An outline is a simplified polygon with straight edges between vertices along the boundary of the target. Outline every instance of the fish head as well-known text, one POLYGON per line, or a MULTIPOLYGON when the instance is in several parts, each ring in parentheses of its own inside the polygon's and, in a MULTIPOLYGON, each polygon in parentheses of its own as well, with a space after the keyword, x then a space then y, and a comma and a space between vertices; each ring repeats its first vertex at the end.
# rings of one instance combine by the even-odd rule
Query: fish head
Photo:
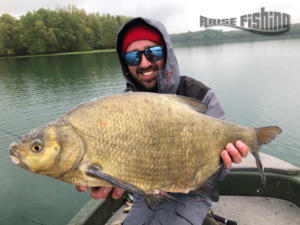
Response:
POLYGON ((18 141, 11 144, 9 148, 10 156, 13 162, 21 167, 34 173, 47 175, 56 178, 60 177, 72 169, 77 166, 83 153, 83 145, 80 138, 69 124, 61 123, 53 123, 37 128, 25 135, 18 141))

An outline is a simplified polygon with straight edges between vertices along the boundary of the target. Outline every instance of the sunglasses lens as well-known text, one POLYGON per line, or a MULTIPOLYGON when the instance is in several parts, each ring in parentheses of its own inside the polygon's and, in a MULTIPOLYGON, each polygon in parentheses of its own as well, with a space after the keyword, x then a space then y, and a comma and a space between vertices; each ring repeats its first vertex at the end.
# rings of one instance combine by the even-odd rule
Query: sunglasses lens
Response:
POLYGON ((129 52, 124 55, 124 58, 127 64, 127 65, 132 66, 138 65, 140 62, 140 56, 139 52, 135 51, 133 52, 129 52))
POLYGON ((149 61, 153 62, 154 61, 161 59, 163 56, 163 50, 161 46, 155 46, 150 48, 149 48, 145 50, 145 55, 149 61))

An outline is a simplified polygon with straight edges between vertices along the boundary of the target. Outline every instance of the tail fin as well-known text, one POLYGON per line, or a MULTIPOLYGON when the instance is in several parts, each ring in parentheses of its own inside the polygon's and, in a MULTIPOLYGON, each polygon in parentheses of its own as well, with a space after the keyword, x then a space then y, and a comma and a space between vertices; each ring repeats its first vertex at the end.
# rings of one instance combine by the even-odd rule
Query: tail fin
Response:
POLYGON ((282 129, 280 127, 276 126, 270 126, 266 127, 256 128, 257 133, 257 137, 258 143, 255 149, 254 148, 252 153, 256 160, 256 164, 258 169, 261 176, 261 180, 264 187, 266 183, 266 178, 264 172, 264 168, 259 155, 259 150, 262 144, 267 144, 270 142, 278 135, 282 132, 282 129))

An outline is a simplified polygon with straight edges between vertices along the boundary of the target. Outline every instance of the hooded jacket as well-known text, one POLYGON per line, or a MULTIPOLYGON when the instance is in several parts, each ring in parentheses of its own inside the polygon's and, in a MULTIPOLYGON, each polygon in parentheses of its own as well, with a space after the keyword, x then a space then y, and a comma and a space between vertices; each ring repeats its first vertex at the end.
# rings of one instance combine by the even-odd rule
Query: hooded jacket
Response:
MULTIPOLYGON (((205 104, 207 104, 206 114, 223 120, 225 117, 224 113, 219 103, 216 98, 214 91, 202 83, 192 78, 185 76, 180 76, 176 57, 168 34, 163 24, 154 20, 139 17, 130 21, 121 28, 118 34, 116 42, 116 47, 122 70, 126 83, 126 91, 153 91, 159 93, 177 94, 195 98, 200 100, 205 104), (165 44, 165 64, 164 68, 160 70, 157 76, 157 84, 155 90, 148 90, 143 87, 131 77, 127 66, 122 55, 122 44, 125 32, 133 26, 142 24, 146 24, 155 28, 160 32, 165 44)), ((176 193, 176 197, 179 201, 183 202, 185 206, 173 202, 165 201, 160 203, 155 212, 148 209, 145 204, 143 196, 135 195, 134 202, 128 216, 127 215, 124 225, 158 225, 156 224, 166 225, 170 224, 175 225, 194 225, 201 224, 206 216, 211 204, 204 196, 195 195, 191 192, 187 194, 176 193)))
POLYGON ((171 41, 166 29, 163 24, 157 21, 150 19, 139 17, 135 18, 124 25, 120 30, 117 36, 116 44, 116 48, 117 52, 120 62, 123 74, 126 81, 126 91, 153 91, 159 93, 177 94, 195 98, 200 100, 204 103, 208 105, 206 112, 206 114, 220 119, 224 119, 225 115, 219 103, 216 98, 214 91, 202 83, 191 78, 186 76, 180 76, 179 71, 177 60, 174 51, 171 41), (129 29, 134 26, 139 25, 145 25, 145 24, 153 27, 160 32, 162 38, 165 44, 165 60, 164 67, 158 72, 157 79, 157 84, 155 90, 147 90, 132 78, 129 72, 128 67, 122 56, 122 45, 124 36, 129 29))
MULTIPOLYGON (((221 119, 225 119, 225 115, 219 103, 213 90, 202 83, 192 78, 185 76, 180 76, 177 61, 170 38, 163 24, 153 20, 140 17, 132 20, 125 24, 120 30, 117 37, 116 46, 119 59, 121 64, 123 75, 126 81, 126 91, 150 91, 160 93, 164 93, 182 95, 198 99, 208 106, 205 114, 221 119), (153 90, 147 90, 131 77, 127 66, 122 55, 122 46, 124 35, 131 27, 144 24, 150 25, 160 32, 162 38, 165 44, 165 49, 164 68, 158 71, 156 88, 153 90)), ((173 202, 165 201, 161 202, 156 211, 154 212, 148 209, 145 204, 143 196, 135 195, 134 202, 129 213, 124 222, 124 225, 153 225, 160 224, 165 225, 169 224, 178 225, 194 225, 201 224, 206 216, 210 206, 210 202, 204 196, 195 195, 191 192, 187 194, 176 193, 176 198, 183 202, 185 206, 173 202)))

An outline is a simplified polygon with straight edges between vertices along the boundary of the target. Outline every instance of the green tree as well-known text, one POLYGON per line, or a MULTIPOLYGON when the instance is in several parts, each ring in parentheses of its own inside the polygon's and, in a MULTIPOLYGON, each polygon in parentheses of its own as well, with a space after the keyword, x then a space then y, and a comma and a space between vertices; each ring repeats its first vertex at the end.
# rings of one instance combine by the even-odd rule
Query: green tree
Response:
POLYGON ((21 17, 20 21, 23 27, 23 32, 22 41, 23 45, 27 48, 27 52, 30 54, 38 54, 47 53, 51 51, 51 46, 53 46, 56 41, 55 32, 54 34, 53 29, 47 27, 47 19, 49 10, 40 9, 36 12, 29 12, 24 16, 21 17))
POLYGON ((101 43, 101 47, 104 48, 113 48, 115 44, 115 40, 117 33, 120 28, 120 26, 118 23, 117 19, 109 14, 102 16, 101 31, 100 35, 101 43))
POLYGON ((118 31, 122 25, 131 18, 123 16, 112 16, 109 14, 100 15, 99 13, 93 13, 87 14, 84 10, 75 8, 77 7, 72 5, 66 8, 58 10, 40 9, 36 11, 29 12, 24 15, 18 20, 7 14, 0 17, 0 55, 36 54, 87 50, 109 48, 113 48, 115 43, 115 39, 118 31))
POLYGON ((5 55, 12 56, 18 54, 23 54, 25 51, 20 39, 21 39, 22 27, 16 19, 8 14, 3 14, 0 18, 0 55, 5 55))

